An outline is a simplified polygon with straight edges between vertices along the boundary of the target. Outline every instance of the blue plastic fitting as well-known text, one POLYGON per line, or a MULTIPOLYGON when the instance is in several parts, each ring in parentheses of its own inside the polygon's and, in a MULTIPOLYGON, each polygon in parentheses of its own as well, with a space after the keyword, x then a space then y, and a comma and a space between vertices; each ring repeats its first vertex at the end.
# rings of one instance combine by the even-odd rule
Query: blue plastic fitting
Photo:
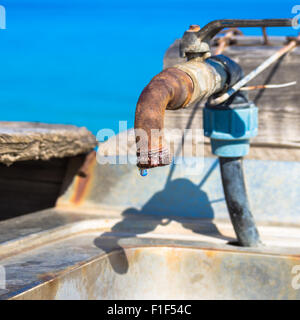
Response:
POLYGON ((232 108, 229 106, 224 106, 216 107, 206 106, 203 110, 203 119, 204 135, 212 140, 211 141, 212 153, 220 157, 242 157, 248 154, 250 145, 250 138, 256 136, 258 131, 258 108, 251 102, 250 102, 242 107, 236 107, 232 108))

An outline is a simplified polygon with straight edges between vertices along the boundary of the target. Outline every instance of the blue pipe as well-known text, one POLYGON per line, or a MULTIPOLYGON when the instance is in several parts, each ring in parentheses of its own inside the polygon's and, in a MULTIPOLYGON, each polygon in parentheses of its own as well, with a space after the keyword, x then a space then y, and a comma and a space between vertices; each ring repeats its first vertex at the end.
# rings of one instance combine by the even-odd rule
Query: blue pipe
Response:
POLYGON ((252 247, 261 245, 260 237, 253 217, 250 208, 245 185, 242 161, 242 157, 248 154, 250 145, 250 138, 256 136, 258 131, 258 109, 253 103, 248 100, 248 95, 244 93, 238 92, 227 101, 221 105, 215 106, 210 106, 208 102, 203 111, 203 119, 204 135, 210 138, 211 141, 212 153, 219 157, 222 181, 226 202, 229 213, 238 241, 239 245, 252 247))

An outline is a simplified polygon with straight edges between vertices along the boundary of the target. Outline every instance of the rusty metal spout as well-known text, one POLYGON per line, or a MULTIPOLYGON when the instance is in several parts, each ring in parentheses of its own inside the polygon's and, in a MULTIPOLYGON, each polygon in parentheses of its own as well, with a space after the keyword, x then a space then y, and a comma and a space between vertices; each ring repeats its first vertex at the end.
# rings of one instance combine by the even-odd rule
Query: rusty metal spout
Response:
POLYGON ((164 114, 166 109, 170 109, 174 110, 185 107, 207 98, 223 89, 228 79, 235 79, 236 69, 239 73, 240 68, 230 68, 236 65, 229 59, 223 56, 219 56, 204 60, 199 58, 192 59, 184 63, 176 65, 163 71, 153 78, 149 84, 144 89, 137 103, 135 118, 135 129, 137 148, 137 166, 140 168, 150 168, 167 165, 171 163, 172 157, 164 136, 164 114), (230 70, 231 75, 227 74, 230 70))
POLYGON ((138 167, 143 168, 149 168, 166 165, 170 164, 172 158, 165 142, 163 133, 164 125, 164 115, 166 109, 177 109, 186 106, 191 99, 194 89, 193 81, 187 73, 177 68, 168 68, 154 77, 149 84, 145 87, 140 96, 137 104, 135 116, 135 127, 137 147, 138 167))

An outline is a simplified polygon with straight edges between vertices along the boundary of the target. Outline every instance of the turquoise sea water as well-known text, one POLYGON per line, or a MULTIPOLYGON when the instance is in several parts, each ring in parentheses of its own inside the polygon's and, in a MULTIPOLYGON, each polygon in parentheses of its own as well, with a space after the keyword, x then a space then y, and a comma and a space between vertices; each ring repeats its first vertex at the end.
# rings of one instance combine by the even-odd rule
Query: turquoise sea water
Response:
MULTIPOLYGON (((163 55, 170 44, 177 38, 181 37, 185 29, 191 24, 203 25, 214 19, 227 18, 279 18, 292 17, 291 9, 296 3, 292 1, 203 1, 157 1, 143 1, 131 0, 127 1, 67 0, 0 0, 0 4, 6 8, 7 30, 0 30, 0 98, 1 112, 0 121, 35 121, 72 124, 88 127, 94 133, 103 128, 110 128, 118 132, 118 120, 127 120, 129 128, 133 126, 135 104, 142 89, 157 72, 161 71, 163 55)), ((293 35, 297 32, 291 28, 274 28, 269 30, 269 34, 293 35)), ((261 34, 261 29, 246 29, 245 34, 261 34)))

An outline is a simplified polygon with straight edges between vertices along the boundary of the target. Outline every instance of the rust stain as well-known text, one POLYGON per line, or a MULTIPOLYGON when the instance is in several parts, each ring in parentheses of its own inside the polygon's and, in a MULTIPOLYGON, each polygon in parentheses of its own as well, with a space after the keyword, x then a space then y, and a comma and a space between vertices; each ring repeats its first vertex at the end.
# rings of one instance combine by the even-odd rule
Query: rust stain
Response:
POLYGON ((212 258, 216 255, 217 251, 209 250, 204 250, 205 255, 209 258, 212 258))
MULTIPOLYGON (((68 275, 69 279, 77 279, 79 274, 83 287, 78 287, 76 284, 76 289, 84 295, 87 295, 88 299, 95 299, 95 294, 96 288, 95 283, 98 278, 104 275, 103 271, 108 267, 103 264, 108 263, 108 256, 117 255, 125 249, 125 247, 121 249, 113 250, 109 253, 102 254, 97 257, 93 257, 87 261, 83 261, 58 272, 52 272, 40 275, 38 278, 46 282, 35 288, 24 292, 19 295, 12 298, 13 299, 56 299, 60 286, 64 281, 63 275, 68 275), (93 263, 98 262, 98 265, 93 263)), ((144 248, 148 247, 157 248, 161 247, 166 248, 174 248, 169 251, 166 254, 168 268, 176 272, 181 270, 180 269, 182 258, 182 251, 177 251, 177 249, 188 249, 191 247, 177 245, 175 247, 168 245, 151 245, 147 246, 144 245, 140 246, 127 246, 134 250, 127 252, 130 265, 139 260, 139 256, 142 252, 144 248)), ((204 249, 198 247, 198 249, 205 253, 209 257, 214 256, 217 252, 221 252, 224 254, 228 254, 228 250, 212 249, 204 249)), ((200 282, 203 278, 203 273, 197 273, 191 279, 191 283, 200 282)), ((217 259, 213 261, 217 271, 216 274, 220 273, 219 267, 216 267, 225 258, 217 259)), ((294 263, 298 262, 295 256, 293 257, 289 257, 294 263)), ((245 256, 243 252, 239 252, 235 251, 235 253, 239 253, 245 256)), ((284 255, 276 255, 280 256, 284 257, 284 255)), ((227 268, 231 266, 227 264, 227 268)), ((257 253, 259 257, 261 254, 257 253)))
MULTIPOLYGON (((83 266, 80 271, 81 271, 81 279, 83 279, 83 283, 84 287, 88 300, 96 300, 97 297, 95 295, 96 290, 95 287, 97 271, 97 265, 93 264, 89 265, 90 270, 89 272, 87 266, 83 266)), ((76 275, 72 273, 72 278, 76 279, 76 275)), ((78 290, 83 292, 83 288, 79 287, 78 290)), ((101 259, 100 262, 101 264, 101 259)))
POLYGON ((180 270, 181 260, 181 255, 177 248, 171 248, 171 250, 167 252, 166 257, 167 263, 169 268, 172 272, 176 272, 180 270))
POLYGON ((48 282, 47 285, 42 287, 40 291, 40 294, 35 294, 35 297, 39 297, 39 300, 54 300, 56 296, 59 289, 59 281, 58 279, 54 279, 54 280, 48 282))
POLYGON ((52 281, 65 275, 79 268, 83 267, 91 261, 93 261, 93 259, 89 259, 91 260, 83 261, 79 262, 74 265, 71 265, 62 270, 54 272, 49 272, 37 275, 37 277, 38 279, 43 281, 46 282, 52 281))
POLYGON ((86 158, 84 163, 80 169, 74 183, 74 191, 69 201, 75 205, 80 205, 88 193, 89 188, 93 177, 92 173, 94 167, 96 163, 96 152, 94 151, 90 153, 89 153, 86 158))
POLYGON ((139 247, 139 246, 131 248, 130 249, 132 250, 126 251, 126 246, 122 246, 121 249, 113 250, 107 254, 109 255, 113 255, 122 253, 124 258, 131 261, 131 262, 135 262, 139 261, 141 253, 143 252, 143 247, 139 247))

